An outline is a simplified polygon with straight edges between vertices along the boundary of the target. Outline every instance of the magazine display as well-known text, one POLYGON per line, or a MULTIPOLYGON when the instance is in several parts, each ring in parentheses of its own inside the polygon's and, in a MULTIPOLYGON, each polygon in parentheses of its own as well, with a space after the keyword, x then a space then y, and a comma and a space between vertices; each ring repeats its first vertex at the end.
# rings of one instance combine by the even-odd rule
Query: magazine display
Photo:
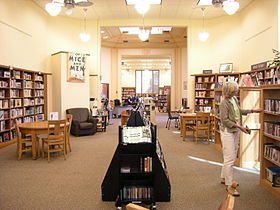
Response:
POLYGON ((151 143, 152 141, 151 134, 151 130, 149 125, 146 126, 132 127, 123 126, 123 143, 151 143))

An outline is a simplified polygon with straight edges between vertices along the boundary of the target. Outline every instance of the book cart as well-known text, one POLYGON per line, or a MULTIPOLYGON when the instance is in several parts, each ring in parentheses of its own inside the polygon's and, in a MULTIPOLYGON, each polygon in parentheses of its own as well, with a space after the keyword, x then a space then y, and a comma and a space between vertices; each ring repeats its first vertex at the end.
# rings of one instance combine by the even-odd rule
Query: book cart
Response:
POLYGON ((166 202, 170 201, 171 187, 164 158, 157 135, 157 127, 154 125, 148 125, 144 126, 139 126, 131 127, 127 126, 119 127, 119 143, 101 186, 102 196, 102 201, 115 201, 116 209, 122 209, 123 206, 129 203, 134 203, 149 206, 150 209, 156 209, 156 202, 166 202), (141 135, 141 140, 133 137, 141 135))

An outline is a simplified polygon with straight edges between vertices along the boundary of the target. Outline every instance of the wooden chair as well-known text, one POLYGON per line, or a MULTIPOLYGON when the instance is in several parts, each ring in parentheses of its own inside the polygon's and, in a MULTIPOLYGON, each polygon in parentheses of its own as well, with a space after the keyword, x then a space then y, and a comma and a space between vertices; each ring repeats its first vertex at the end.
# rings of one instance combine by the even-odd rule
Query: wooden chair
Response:
POLYGON ((70 114, 66 114, 66 121, 69 123, 67 127, 66 134, 66 145, 65 149, 66 151, 66 155, 68 152, 68 147, 70 152, 71 152, 70 136, 70 132, 73 118, 74 117, 70 114))
MULTIPOLYGON (((185 127, 186 125, 186 130, 190 129, 193 130, 193 126, 197 125, 196 124, 195 121, 191 120, 192 121, 186 121, 185 127)), ((194 110, 192 109, 185 109, 185 113, 194 113, 194 110)))
POLYGON ((193 126, 193 135, 195 138, 197 143, 198 139, 199 138, 207 138, 207 139, 209 143, 211 135, 210 124, 210 113, 201 112, 197 112, 196 115, 196 124, 197 125, 193 126), (200 134, 203 132, 203 135, 200 134))
POLYGON ((65 146, 66 140, 67 128, 66 124, 66 120, 55 120, 53 121, 48 121, 48 127, 47 138, 43 138, 42 141, 42 157, 44 160, 44 153, 47 152, 48 154, 48 162, 50 162, 50 153, 59 152, 63 152, 64 156, 64 160, 66 160, 66 154, 65 150, 66 144, 65 146), (47 149, 44 148, 44 144, 47 144, 47 149))
MULTIPOLYGON (((17 156, 18 160, 20 160, 22 155, 22 153, 27 152, 32 150, 32 140, 31 136, 27 135, 23 135, 20 130, 20 128, 17 123, 16 125, 16 129, 17 145, 17 156)), ((38 150, 38 154, 36 155, 40 156, 40 150, 39 143, 39 139, 37 138, 36 142, 36 146, 38 150)))
POLYGON ((168 120, 167 118, 166 129, 168 126, 168 131, 170 127, 170 125, 172 120, 175 120, 175 128, 178 128, 179 126, 179 116, 172 116, 171 111, 169 110, 167 110, 168 114, 168 120))
MULTIPOLYGON (((219 209, 217 210, 233 210, 234 208, 235 197, 229 193, 228 193, 226 197, 223 201, 219 207, 219 209)), ((238 184, 234 183, 230 186, 235 189, 236 189, 237 185, 238 184)))

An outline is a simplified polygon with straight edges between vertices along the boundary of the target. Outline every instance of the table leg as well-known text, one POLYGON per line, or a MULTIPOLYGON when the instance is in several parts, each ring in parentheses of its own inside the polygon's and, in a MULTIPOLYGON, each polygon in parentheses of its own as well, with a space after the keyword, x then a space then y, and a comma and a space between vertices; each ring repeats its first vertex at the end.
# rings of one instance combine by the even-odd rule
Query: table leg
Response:
POLYGON ((32 135, 32 159, 36 160, 37 156, 36 155, 37 148, 36 147, 36 135, 33 131, 31 135, 32 135))
POLYGON ((182 118, 182 125, 183 139, 184 142, 186 135, 186 123, 184 118, 182 118))
POLYGON ((183 117, 180 117, 180 137, 184 136, 183 135, 183 125, 182 127, 183 123, 183 117))

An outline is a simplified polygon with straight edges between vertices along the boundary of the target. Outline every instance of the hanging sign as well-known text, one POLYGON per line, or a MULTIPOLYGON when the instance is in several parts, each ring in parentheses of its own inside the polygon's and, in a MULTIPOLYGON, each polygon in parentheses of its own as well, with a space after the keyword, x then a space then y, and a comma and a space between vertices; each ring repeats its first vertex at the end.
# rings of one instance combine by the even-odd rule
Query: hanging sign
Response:
POLYGON ((69 52, 68 55, 68 71, 67 82, 81 83, 85 82, 86 58, 86 54, 78 53, 73 53, 69 52))

